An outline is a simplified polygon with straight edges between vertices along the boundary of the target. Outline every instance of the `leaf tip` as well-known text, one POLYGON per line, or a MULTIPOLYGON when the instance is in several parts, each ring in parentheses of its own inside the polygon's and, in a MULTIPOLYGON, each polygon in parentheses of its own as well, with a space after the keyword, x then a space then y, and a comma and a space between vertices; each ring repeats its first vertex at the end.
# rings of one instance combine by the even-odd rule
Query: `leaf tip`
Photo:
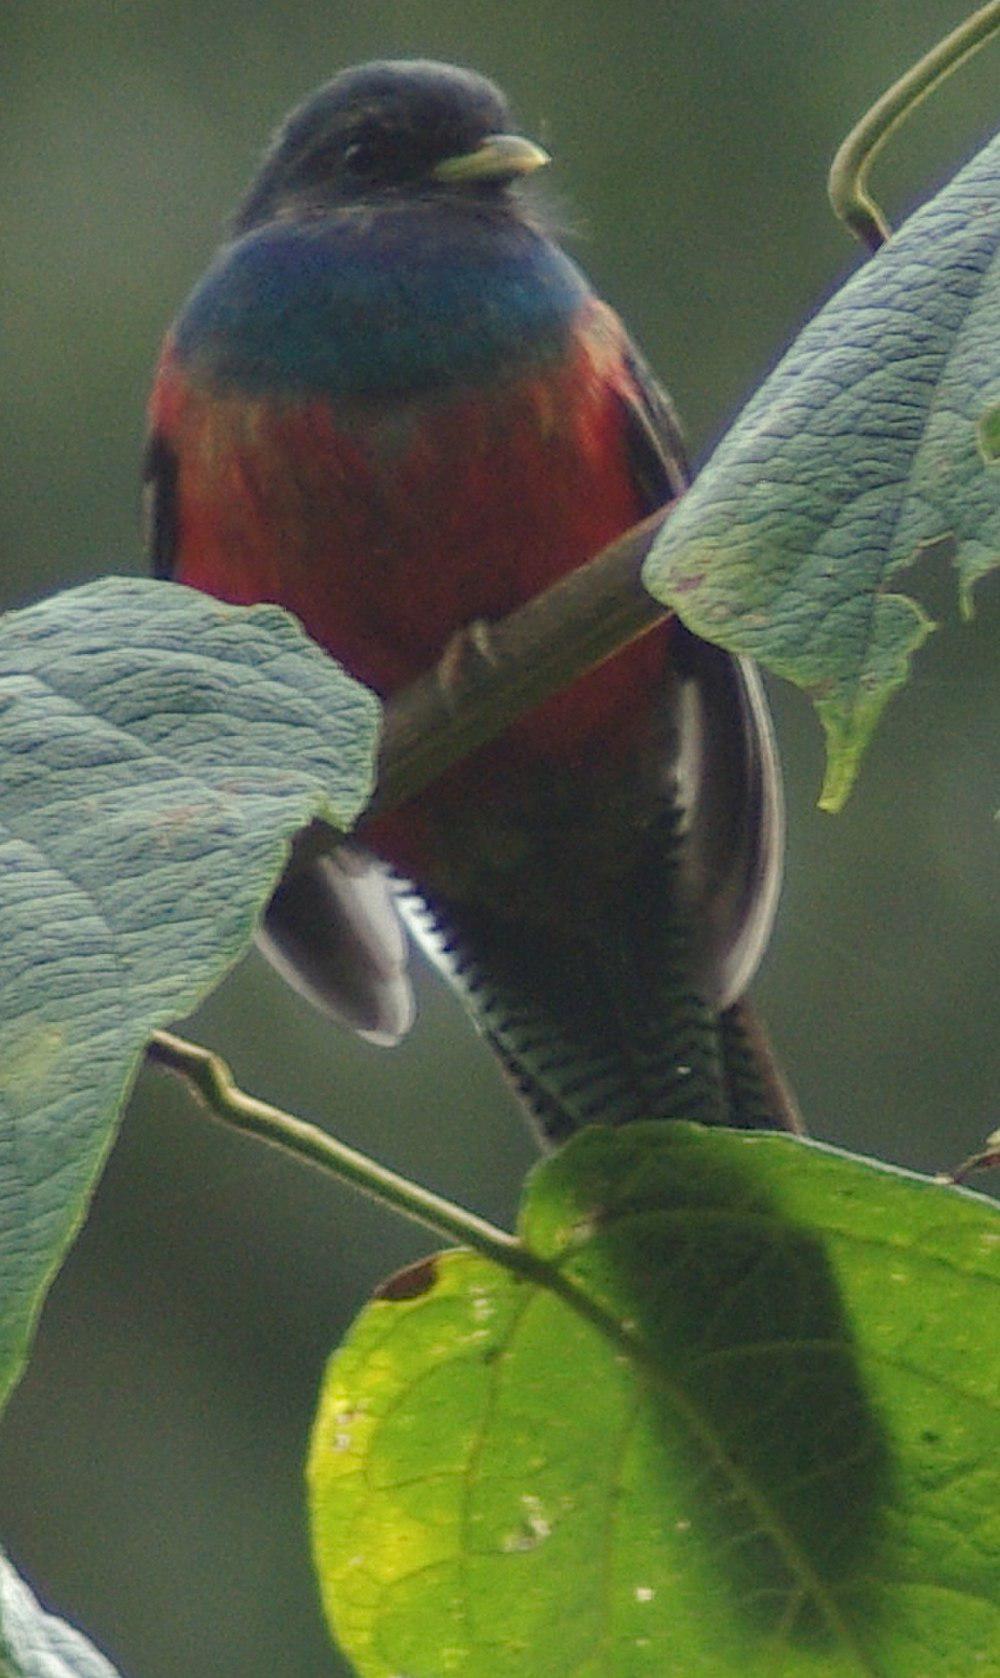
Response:
POLYGON ((975 577, 960 577, 958 591, 958 601, 960 620, 965 624, 971 623, 976 615, 976 607, 974 593, 975 577))
POLYGON ((985 410, 978 420, 976 430, 978 448, 983 461, 988 467, 1000 464, 1000 402, 985 410))
POLYGON ((828 746, 827 766, 817 807, 829 814, 839 814, 844 807, 854 785, 860 753, 834 749, 828 746))
POLYGON ((841 704, 815 700, 817 712, 824 730, 826 747, 826 760, 823 782, 817 806, 826 813, 837 814, 843 809, 852 790, 857 776, 859 764, 870 732, 862 733, 854 710, 841 704))
POLYGON ((836 814, 843 809, 854 786, 862 759, 891 690, 882 689, 868 694, 853 703, 842 699, 814 700, 826 737, 826 768, 818 806, 827 813, 836 814))

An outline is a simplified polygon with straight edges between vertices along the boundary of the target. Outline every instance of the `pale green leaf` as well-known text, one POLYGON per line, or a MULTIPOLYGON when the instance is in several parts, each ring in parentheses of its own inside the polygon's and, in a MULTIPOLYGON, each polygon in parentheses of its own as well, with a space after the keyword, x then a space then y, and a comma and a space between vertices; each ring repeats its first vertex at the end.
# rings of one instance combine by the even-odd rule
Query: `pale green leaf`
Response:
POLYGON ((0 1556, 0 1678, 118 1678, 115 1669, 78 1631, 42 1608, 32 1593, 4 1557, 0 1556))
POLYGON ((808 326, 735 423, 664 528, 644 570, 647 587, 700 635, 753 657, 810 693, 826 730, 829 766, 822 802, 838 808, 848 794, 858 763, 888 697, 906 680, 911 656, 933 626, 916 600, 895 586, 902 571, 927 550, 951 537, 963 607, 968 610, 972 586, 1000 557, 1000 475, 995 468, 1000 371, 1000 138, 996 139, 862 267, 808 326))
POLYGON ((191 1010, 242 954, 284 865, 293 833, 316 815, 347 829, 367 800, 372 783, 378 705, 276 608, 232 608, 174 584, 112 579, 61 595, 0 621, 0 1398, 17 1377, 43 1291, 77 1226, 149 1034, 191 1010))

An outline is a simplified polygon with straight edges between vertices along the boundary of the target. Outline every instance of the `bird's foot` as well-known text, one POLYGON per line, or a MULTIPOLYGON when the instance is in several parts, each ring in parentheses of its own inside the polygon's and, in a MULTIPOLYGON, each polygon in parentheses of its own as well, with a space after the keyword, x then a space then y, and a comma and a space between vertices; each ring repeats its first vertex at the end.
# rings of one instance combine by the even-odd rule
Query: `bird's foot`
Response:
POLYGON ((462 699, 479 679, 495 670, 500 662, 494 636, 493 626, 485 619, 476 619, 453 634, 447 643, 436 668, 436 678, 445 702, 452 708, 457 708, 462 699))

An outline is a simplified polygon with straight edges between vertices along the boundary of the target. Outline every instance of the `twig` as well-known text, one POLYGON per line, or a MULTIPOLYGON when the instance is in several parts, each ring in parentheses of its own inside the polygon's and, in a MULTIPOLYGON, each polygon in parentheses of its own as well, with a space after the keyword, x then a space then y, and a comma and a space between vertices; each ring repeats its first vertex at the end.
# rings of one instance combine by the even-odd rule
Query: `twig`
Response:
MULTIPOLYGON (((357 827, 361 833, 369 820, 400 805, 437 779, 448 767, 504 731, 513 721, 662 621, 669 614, 642 586, 640 570, 671 508, 667 506, 633 527, 588 561, 497 623, 475 623, 460 631, 447 646, 437 665, 388 700, 384 711, 376 790, 357 827)), ((288 871, 304 867, 338 843, 342 836, 319 819, 301 832, 294 843, 288 871)))
POLYGON ((303 1162, 355 1187, 449 1240, 466 1245, 508 1269, 536 1279, 543 1268, 513 1236, 455 1204, 415 1184, 341 1142, 319 1128, 243 1092, 236 1085, 228 1067, 220 1057, 173 1034, 161 1031, 154 1033, 147 1048, 147 1060, 180 1077, 216 1119, 230 1127, 258 1137, 303 1162))
POLYGON ((841 144, 831 166, 828 189, 834 211, 854 235, 874 253, 890 237, 891 229, 880 209, 867 190, 867 177, 875 157, 888 137, 937 86, 1000 29, 1000 0, 996 0, 975 12, 911 68, 881 96, 841 144))
POLYGON ((453 639, 437 666, 391 699, 386 708, 377 786, 365 819, 398 806, 437 778, 445 769, 506 729, 510 723, 579 676, 607 659, 668 615, 640 582, 641 567, 668 512, 663 508, 603 549, 599 554, 498 623, 472 625, 453 639))

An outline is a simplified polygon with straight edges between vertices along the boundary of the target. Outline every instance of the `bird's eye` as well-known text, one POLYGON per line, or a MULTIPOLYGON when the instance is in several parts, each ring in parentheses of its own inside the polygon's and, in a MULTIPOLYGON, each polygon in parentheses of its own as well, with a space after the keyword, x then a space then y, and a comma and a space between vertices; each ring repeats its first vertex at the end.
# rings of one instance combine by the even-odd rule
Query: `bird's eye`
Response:
POLYGON ((374 129, 370 129, 356 134, 344 148, 342 154, 343 163, 354 174, 364 174, 376 167, 385 156, 389 148, 386 134, 374 129))

